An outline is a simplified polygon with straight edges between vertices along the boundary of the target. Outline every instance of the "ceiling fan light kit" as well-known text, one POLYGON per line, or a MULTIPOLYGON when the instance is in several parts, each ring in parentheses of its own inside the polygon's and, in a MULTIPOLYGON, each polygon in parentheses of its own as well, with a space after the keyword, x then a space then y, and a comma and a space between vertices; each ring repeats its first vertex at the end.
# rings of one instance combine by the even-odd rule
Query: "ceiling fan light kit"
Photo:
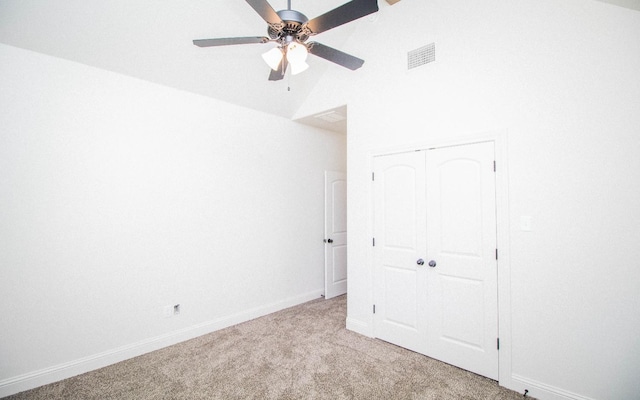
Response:
POLYGON ((378 11, 377 0, 353 0, 310 20, 301 12, 291 9, 291 1, 288 1, 288 9, 276 12, 266 0, 245 0, 268 24, 267 31, 268 37, 240 37, 193 40, 193 44, 200 47, 207 47, 246 44, 255 44, 276 43, 278 46, 261 55, 272 70, 268 80, 282 80, 290 63, 291 73, 295 75, 309 68, 306 59, 309 53, 352 70, 356 70, 364 64, 364 60, 316 42, 306 42, 310 37, 334 28, 378 11))
POLYGON ((291 71, 292 75, 296 75, 299 73, 304 71, 310 67, 306 62, 308 51, 305 45, 298 42, 294 41, 288 44, 286 54, 287 60, 291 66, 291 71))
POLYGON ((267 64, 272 70, 277 71, 279 67, 281 61, 284 55, 282 51, 278 46, 262 54, 262 57, 267 64))
POLYGON ((291 73, 292 75, 296 75, 302 72, 303 72, 309 68, 309 66, 305 61, 298 63, 290 63, 291 67, 291 73))

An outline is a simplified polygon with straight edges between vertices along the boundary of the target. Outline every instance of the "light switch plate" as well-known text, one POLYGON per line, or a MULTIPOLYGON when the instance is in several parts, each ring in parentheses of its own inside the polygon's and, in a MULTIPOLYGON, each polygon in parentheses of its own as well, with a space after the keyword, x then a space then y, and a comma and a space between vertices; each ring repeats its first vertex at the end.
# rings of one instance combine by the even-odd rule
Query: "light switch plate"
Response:
POLYGON ((530 216, 521 216, 520 219, 520 227, 521 231, 527 231, 527 232, 532 230, 532 217, 530 216))

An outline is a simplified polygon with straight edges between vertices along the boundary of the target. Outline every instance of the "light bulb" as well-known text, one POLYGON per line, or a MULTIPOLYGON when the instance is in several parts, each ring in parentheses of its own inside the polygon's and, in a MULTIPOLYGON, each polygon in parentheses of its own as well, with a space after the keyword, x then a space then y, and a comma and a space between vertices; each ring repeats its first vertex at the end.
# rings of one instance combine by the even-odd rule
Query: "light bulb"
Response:
POLYGON ((275 71, 279 71, 278 70, 283 57, 283 51, 278 47, 273 48, 267 52, 262 54, 262 57, 267 64, 275 71))

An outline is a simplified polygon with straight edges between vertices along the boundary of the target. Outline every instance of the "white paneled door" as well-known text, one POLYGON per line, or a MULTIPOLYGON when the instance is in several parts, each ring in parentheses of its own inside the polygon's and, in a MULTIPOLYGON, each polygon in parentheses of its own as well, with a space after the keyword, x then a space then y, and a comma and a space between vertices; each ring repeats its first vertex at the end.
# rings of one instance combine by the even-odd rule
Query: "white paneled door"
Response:
POLYGON ((374 173, 374 237, 373 242, 375 306, 374 310, 376 337, 421 353, 426 353, 426 337, 427 269, 417 264, 417 260, 426 257, 426 229, 425 155, 421 151, 384 156, 375 158, 374 173))
POLYGON ((347 293, 347 231, 346 208, 347 203, 346 182, 346 174, 343 172, 325 171, 325 284, 325 298, 327 299, 347 293))
POLYGON ((494 142, 471 144, 374 157, 374 229, 375 331, 377 337, 493 379, 498 379, 498 335, 496 216, 494 154, 494 142))

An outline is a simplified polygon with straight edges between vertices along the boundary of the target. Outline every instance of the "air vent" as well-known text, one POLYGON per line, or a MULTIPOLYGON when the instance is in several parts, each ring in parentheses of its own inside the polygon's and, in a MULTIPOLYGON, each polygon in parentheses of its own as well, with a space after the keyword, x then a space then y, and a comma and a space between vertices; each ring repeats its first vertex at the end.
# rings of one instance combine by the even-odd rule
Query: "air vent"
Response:
POLYGON ((408 68, 409 70, 435 61, 435 43, 432 43, 414 50, 408 52, 408 68))
POLYGON ((341 121, 345 121, 346 117, 338 113, 334 110, 331 110, 331 111, 320 114, 314 116, 315 118, 320 119, 327 122, 333 123, 341 121))

